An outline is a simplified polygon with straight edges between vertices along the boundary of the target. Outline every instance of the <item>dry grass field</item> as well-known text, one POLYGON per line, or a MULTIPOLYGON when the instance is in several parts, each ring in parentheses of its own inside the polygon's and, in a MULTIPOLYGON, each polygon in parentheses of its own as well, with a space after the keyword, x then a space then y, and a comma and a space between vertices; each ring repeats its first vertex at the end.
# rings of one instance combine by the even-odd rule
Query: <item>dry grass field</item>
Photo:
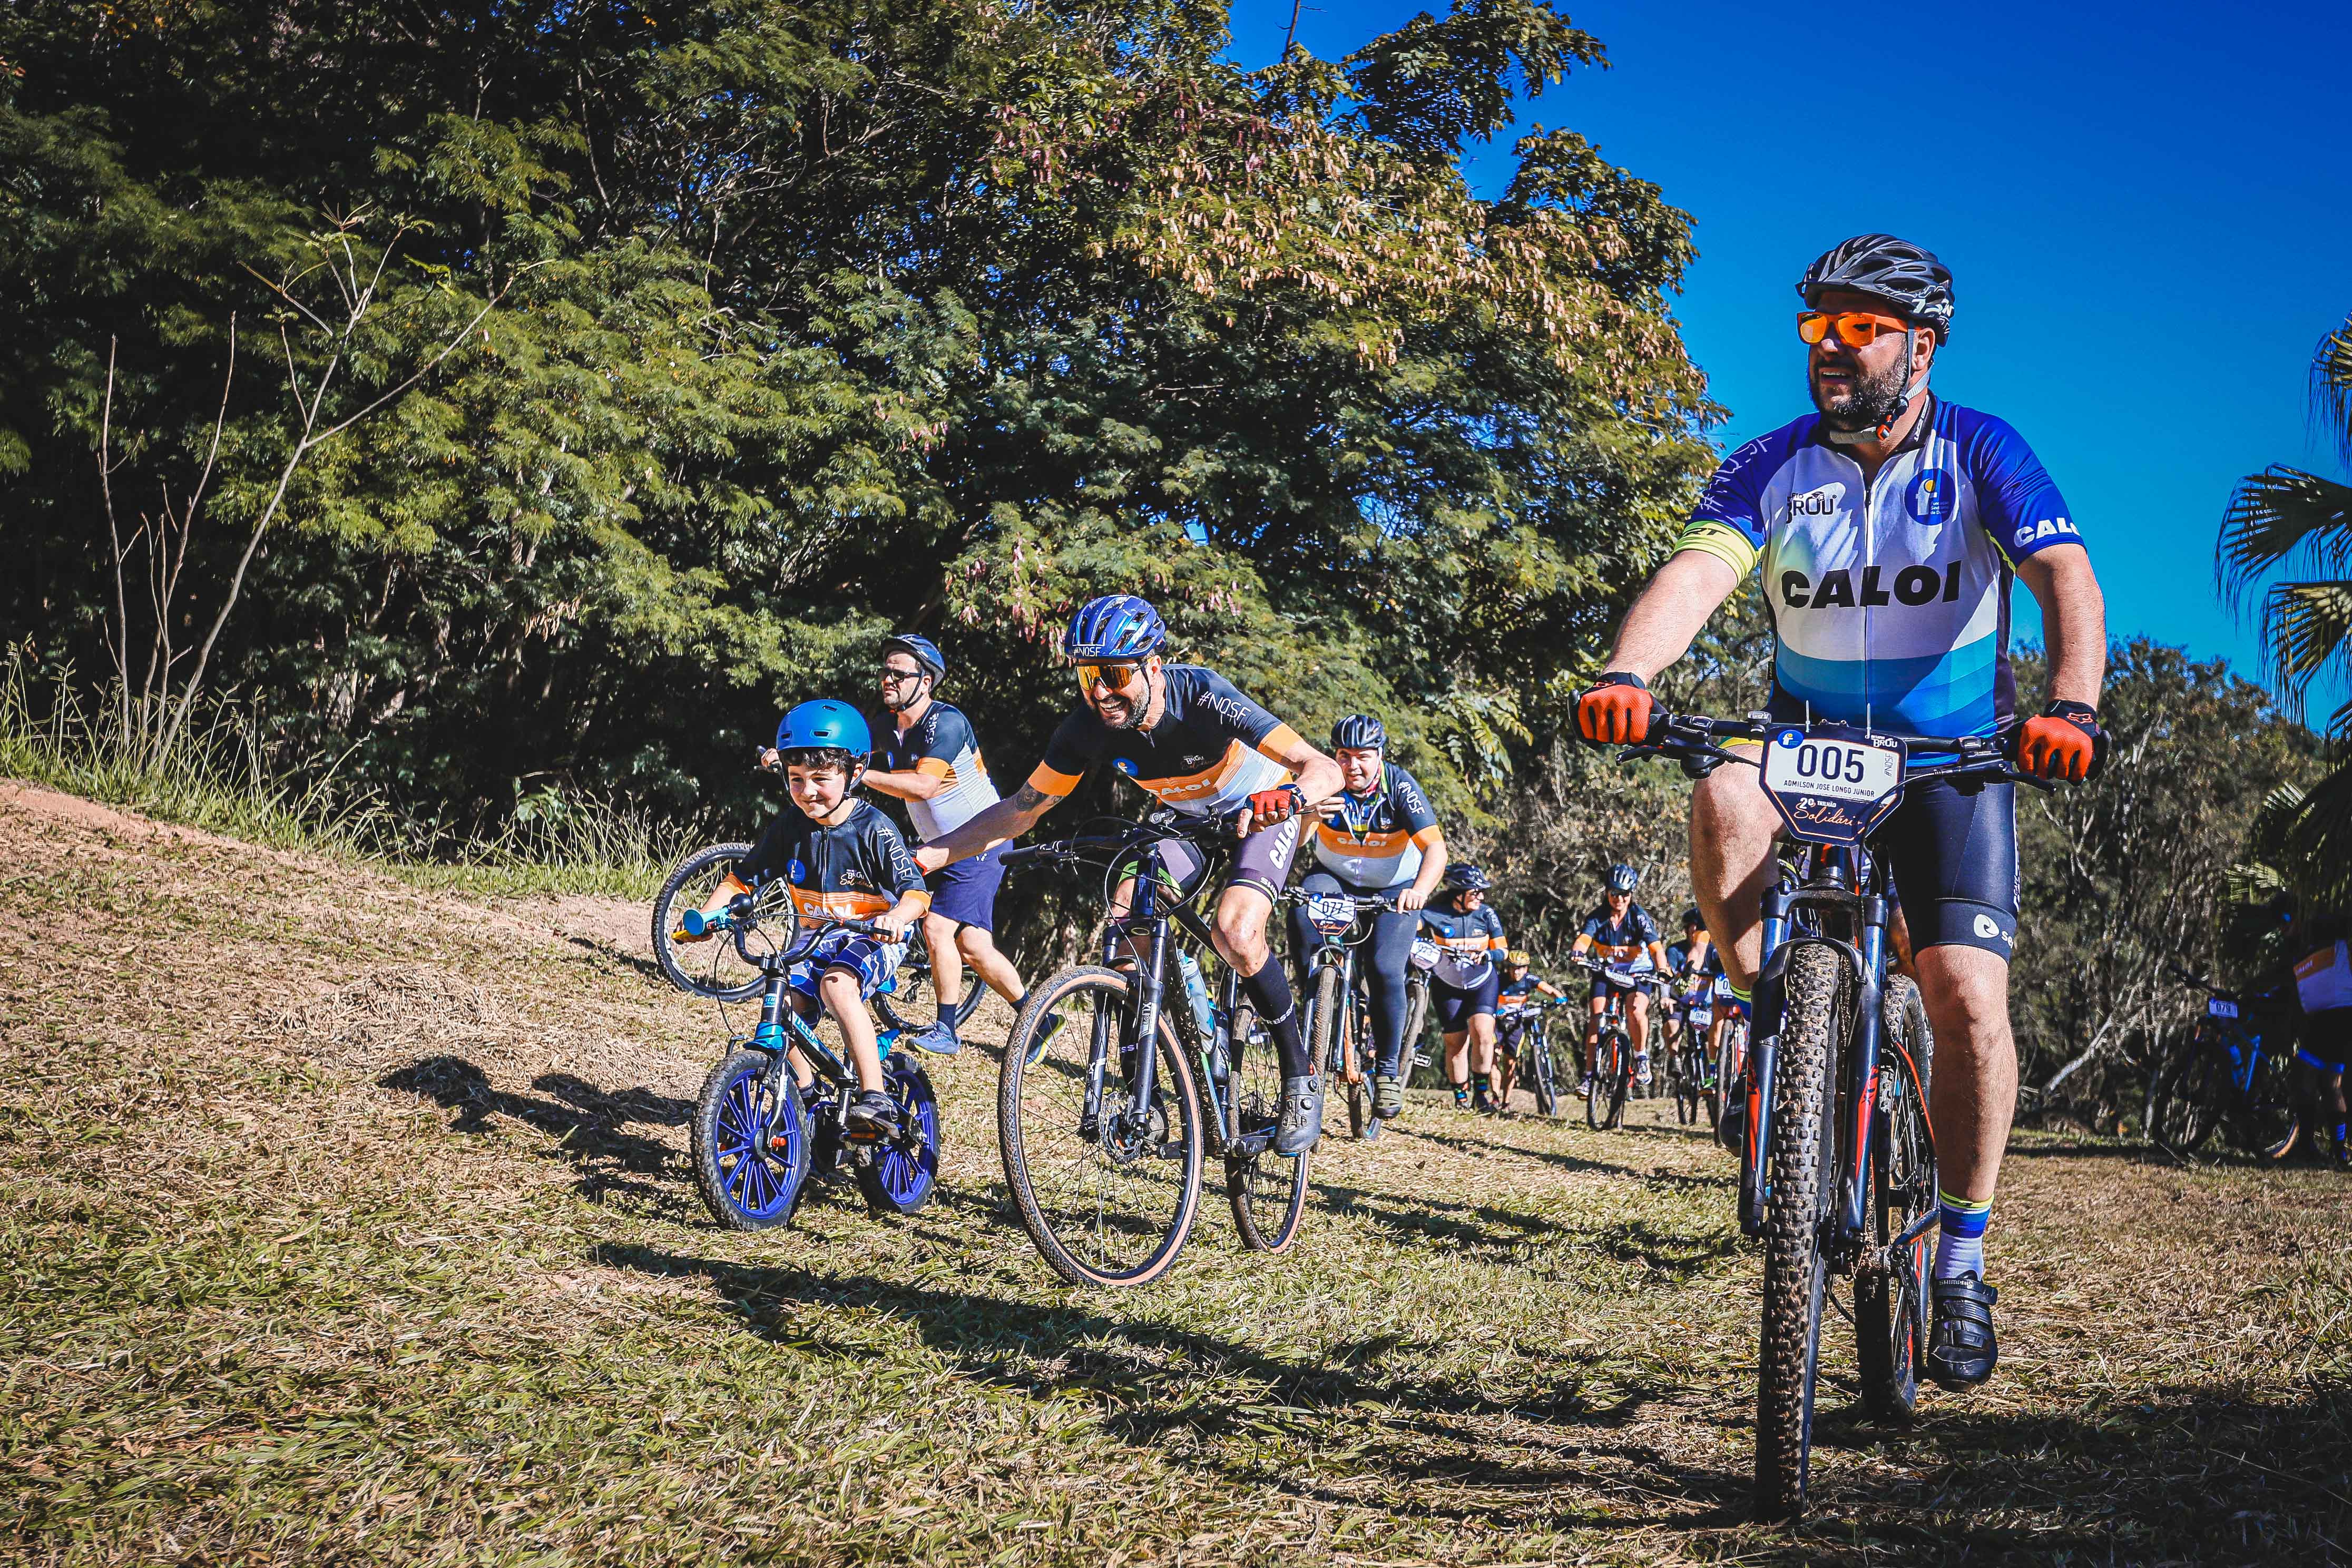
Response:
POLYGON ((1992 1241, 2006 1357, 1994 1384, 1968 1399, 1927 1393, 1916 1430, 1877 1431, 1855 1417, 1850 1335, 1832 1353, 1813 1520, 1792 1532, 1746 1518, 1757 1263, 1733 1225, 1728 1161, 1648 1101, 1626 1131, 1465 1114, 1420 1095, 1389 1138, 1324 1144, 1301 1244, 1273 1259, 1244 1255, 1214 1203, 1170 1281, 1135 1294, 1080 1294, 1053 1283, 1008 1212, 993 1136, 994 1059, 982 1050, 937 1068, 950 1137, 940 1198, 911 1219, 870 1217, 847 1186, 823 1188, 787 1231, 741 1237, 709 1222, 685 1165, 689 1102, 723 1030, 716 1011, 659 983, 636 908, 580 900, 476 903, 397 879, 152 825, 40 790, 0 789, 0 1553, 21 1563, 2345 1563, 2352 1558, 2352 1182, 2317 1170, 2168 1169, 2122 1143, 2021 1136, 1992 1241))

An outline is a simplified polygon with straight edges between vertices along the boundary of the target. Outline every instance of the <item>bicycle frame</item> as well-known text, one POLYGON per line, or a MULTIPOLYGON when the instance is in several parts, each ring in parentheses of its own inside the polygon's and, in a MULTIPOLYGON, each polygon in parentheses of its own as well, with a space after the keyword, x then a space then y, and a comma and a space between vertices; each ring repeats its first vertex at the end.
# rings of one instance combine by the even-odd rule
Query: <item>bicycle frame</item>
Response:
MULTIPOLYGON (((1159 1021, 1163 1010, 1170 929, 1174 924, 1213 951, 1213 933, 1186 900, 1171 897, 1161 879, 1164 864, 1158 839, 1138 847, 1129 914, 1106 925, 1101 958, 1108 967, 1129 964, 1140 985, 1132 1012, 1135 1087, 1129 1114, 1137 1127, 1148 1126, 1158 1082, 1159 1021), (1139 935, 1149 941, 1149 960, 1139 960, 1133 947, 1139 935)), ((1223 965, 1220 983, 1215 1036, 1201 1044, 1202 1070, 1200 1088, 1208 1103, 1212 1143, 1221 1152, 1233 1152, 1239 1129, 1231 1125, 1227 1026, 1235 1011, 1239 983, 1230 965, 1223 965)), ((1096 1014, 1082 1127, 1097 1127, 1109 1060, 1108 1015, 1096 1014)), ((1179 1011, 1179 1034, 1195 1033, 1188 1008, 1179 1011)))

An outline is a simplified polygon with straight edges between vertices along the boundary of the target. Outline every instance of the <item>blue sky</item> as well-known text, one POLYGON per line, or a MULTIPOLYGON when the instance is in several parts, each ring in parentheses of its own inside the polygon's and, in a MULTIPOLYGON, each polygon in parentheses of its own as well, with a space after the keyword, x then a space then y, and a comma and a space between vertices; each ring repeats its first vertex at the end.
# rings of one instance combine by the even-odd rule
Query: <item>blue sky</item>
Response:
MULTIPOLYGON (((1563 7, 1609 47, 1611 69, 1579 73, 1521 107, 1520 124, 1575 129, 1694 216, 1700 258, 1676 306, 1689 350, 1732 415, 1725 440, 1746 439, 1806 411, 1792 283, 1815 254, 1852 233, 1885 229, 1930 247, 1956 271, 1955 340, 1935 372, 1938 394, 2009 418, 2037 448, 2084 529, 2108 595, 2111 625, 2258 670, 2252 634, 2221 608, 2211 589, 2214 531, 2235 480, 2274 461, 2338 472, 2307 431, 2305 377, 2313 346, 2352 310, 2352 120, 2340 73, 2352 54, 2352 5, 1984 4, 1838 19, 1818 9, 1705 0, 1674 5, 1601 0, 1563 7)), ((1299 13, 1299 41, 1333 58, 1433 5, 1330 2, 1299 13)), ((1232 57, 1255 68, 1278 55, 1290 0, 1237 0, 1232 57)), ((1510 174, 1509 136, 1473 153, 1473 184, 1491 195, 1510 174)), ((2039 635, 2030 595, 2019 591, 2020 635, 2039 635)))

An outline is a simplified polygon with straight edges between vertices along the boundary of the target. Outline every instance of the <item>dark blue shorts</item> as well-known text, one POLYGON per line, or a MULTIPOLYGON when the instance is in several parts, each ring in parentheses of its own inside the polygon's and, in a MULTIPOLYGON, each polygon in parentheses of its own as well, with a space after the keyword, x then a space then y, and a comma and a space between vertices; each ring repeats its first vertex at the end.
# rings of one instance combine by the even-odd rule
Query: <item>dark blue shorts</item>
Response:
POLYGON ((1471 1017, 1482 1014, 1491 1016, 1496 1009, 1501 981, 1500 973, 1490 965, 1483 982, 1468 989, 1459 988, 1433 977, 1429 987, 1442 1034, 1449 1035, 1467 1031, 1471 1017))
POLYGON ((927 884, 931 895, 929 912, 958 923, 992 932, 994 903, 1006 869, 1003 858, 1009 846, 1001 844, 983 854, 953 863, 930 875, 927 884))

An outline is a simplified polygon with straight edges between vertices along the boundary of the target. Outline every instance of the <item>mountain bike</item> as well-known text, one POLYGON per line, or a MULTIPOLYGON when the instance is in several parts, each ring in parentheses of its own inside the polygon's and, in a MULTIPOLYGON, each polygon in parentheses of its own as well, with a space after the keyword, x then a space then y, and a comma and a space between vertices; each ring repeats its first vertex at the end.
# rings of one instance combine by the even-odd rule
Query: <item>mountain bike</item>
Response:
MULTIPOLYGON (((1365 1061, 1374 1049, 1370 994, 1356 973, 1357 952, 1372 929, 1363 917, 1393 910, 1395 895, 1316 894, 1295 889, 1285 893, 1284 900, 1302 905, 1315 936, 1305 960, 1308 976, 1304 1003, 1304 1022, 1311 1059, 1325 1080, 1327 1097, 1335 1087, 1346 1091, 1351 1136, 1364 1141, 1379 1136, 1381 1120, 1372 1115, 1372 1087, 1365 1061)), ((1427 984, 1425 976, 1407 964, 1408 1022, 1425 1014, 1427 984)))
POLYGON ((728 942, 740 963, 761 975, 760 1020, 751 1036, 735 1038, 704 1081, 692 1123, 692 1160, 701 1196, 721 1226, 740 1231, 770 1228, 789 1221, 807 1180, 847 1166, 873 1211, 910 1215, 927 1205, 936 1189, 941 1121, 931 1084, 920 1066, 890 1051, 898 1029, 877 1031, 886 1090, 898 1108, 898 1131, 887 1138, 851 1133, 845 1116, 857 1083, 854 1073, 789 1003, 789 973, 825 933, 837 929, 879 935, 872 922, 816 914, 796 917, 799 926, 788 945, 754 952, 750 942, 769 914, 754 893, 737 894, 723 911, 707 916, 695 907, 682 912, 681 929, 728 942), (793 1069, 795 1060, 813 1074, 811 1089, 803 1090, 793 1069))
MULTIPOLYGON (((651 946, 658 966, 672 984, 689 994, 725 1003, 741 1003, 761 994, 767 981, 761 969, 747 960, 717 927, 699 936, 686 927, 685 916, 701 910, 754 847, 740 842, 708 845, 681 858, 656 896, 652 910, 651 946)), ((918 931, 911 932, 905 957, 874 1004, 892 1030, 916 1030, 932 1022, 938 1013, 928 948, 918 931)), ((752 890, 756 921, 784 921, 791 908, 789 886, 779 877, 752 890)), ((960 1026, 980 1006, 985 986, 967 973, 963 996, 955 1009, 954 1021, 960 1026)))
POLYGON ((1208 867, 1228 827, 1162 809, 1138 822, 1008 853, 1008 863, 1103 864, 1104 903, 1113 904, 1117 883, 1131 881, 1127 914, 1107 921, 1097 962, 1069 967, 1033 988, 1013 1026, 1000 1075, 998 1120, 1005 1173, 1022 1222, 1048 1265, 1069 1283, 1107 1287, 1140 1285, 1163 1276, 1175 1261, 1197 1217, 1205 1151, 1223 1157, 1229 1205, 1245 1247, 1268 1252, 1285 1249, 1297 1236, 1307 1191, 1309 1158, 1272 1152, 1283 1081, 1275 1051, 1230 966, 1223 965, 1217 998, 1191 998, 1195 960, 1176 940, 1181 932, 1203 951, 1213 946, 1210 927, 1163 858, 1168 844, 1192 844, 1208 867))
POLYGON ((1913 786, 1930 779, 2011 780, 2049 788, 2006 760, 2000 739, 1894 738, 1853 726, 1722 720, 1657 713, 1645 741, 1620 756, 1676 758, 1695 779, 1727 763, 1755 766, 1795 848, 1763 897, 1763 965, 1756 986, 1738 1212, 1743 1233, 1765 1242, 1754 1496, 1765 1518, 1794 1518, 1806 1507, 1822 1313, 1832 1275, 1852 1276, 1862 1387, 1870 1414, 1900 1426, 1911 1420, 1930 1322, 1927 1234, 1937 1223, 1935 1142, 1926 1103, 1933 1046, 1916 985, 1890 971, 1888 877, 1871 837, 1913 786), (1730 741, 1761 742, 1760 757, 1726 751, 1730 741))
POLYGON ((2187 1161, 2223 1125, 2239 1147, 2263 1160, 2284 1159, 2301 1140, 2302 1120, 2294 1057, 2296 1005, 2284 986, 2254 994, 2223 989, 2175 965, 2167 967, 2174 980, 2206 993, 2206 1006, 2193 1031, 2151 1077, 2144 1110, 2144 1124, 2152 1145, 2174 1159, 2187 1161))
POLYGON ((1694 1001, 1690 994, 1676 994, 1671 1000, 1677 1021, 1676 1038, 1666 1055, 1664 1078, 1675 1102, 1678 1119, 1685 1125, 1692 1124, 1703 1109, 1710 1133, 1720 1120, 1720 1080, 1715 1076, 1716 1066, 1709 1054, 1709 1037, 1714 1023, 1712 980, 1699 976, 1699 1000, 1694 1001))
POLYGON ((1661 983, 1652 976, 1625 970, 1595 959, 1576 956, 1571 962, 1610 983, 1604 993, 1597 1036, 1591 1047, 1591 1079, 1584 1090, 1588 1122, 1594 1130, 1612 1130, 1622 1126, 1625 1103, 1633 1089, 1635 1052, 1627 1027, 1626 991, 1633 989, 1661 990, 1661 983))
POLYGON ((1519 1076, 1528 1087, 1539 1114, 1549 1117, 1558 1115, 1561 1072, 1549 1036, 1548 1016, 1552 1010, 1570 1005, 1563 998, 1543 999, 1531 994, 1515 1013, 1496 1016, 1498 1052, 1506 1026, 1516 1024, 1517 1031, 1511 1051, 1521 1065, 1519 1076))

